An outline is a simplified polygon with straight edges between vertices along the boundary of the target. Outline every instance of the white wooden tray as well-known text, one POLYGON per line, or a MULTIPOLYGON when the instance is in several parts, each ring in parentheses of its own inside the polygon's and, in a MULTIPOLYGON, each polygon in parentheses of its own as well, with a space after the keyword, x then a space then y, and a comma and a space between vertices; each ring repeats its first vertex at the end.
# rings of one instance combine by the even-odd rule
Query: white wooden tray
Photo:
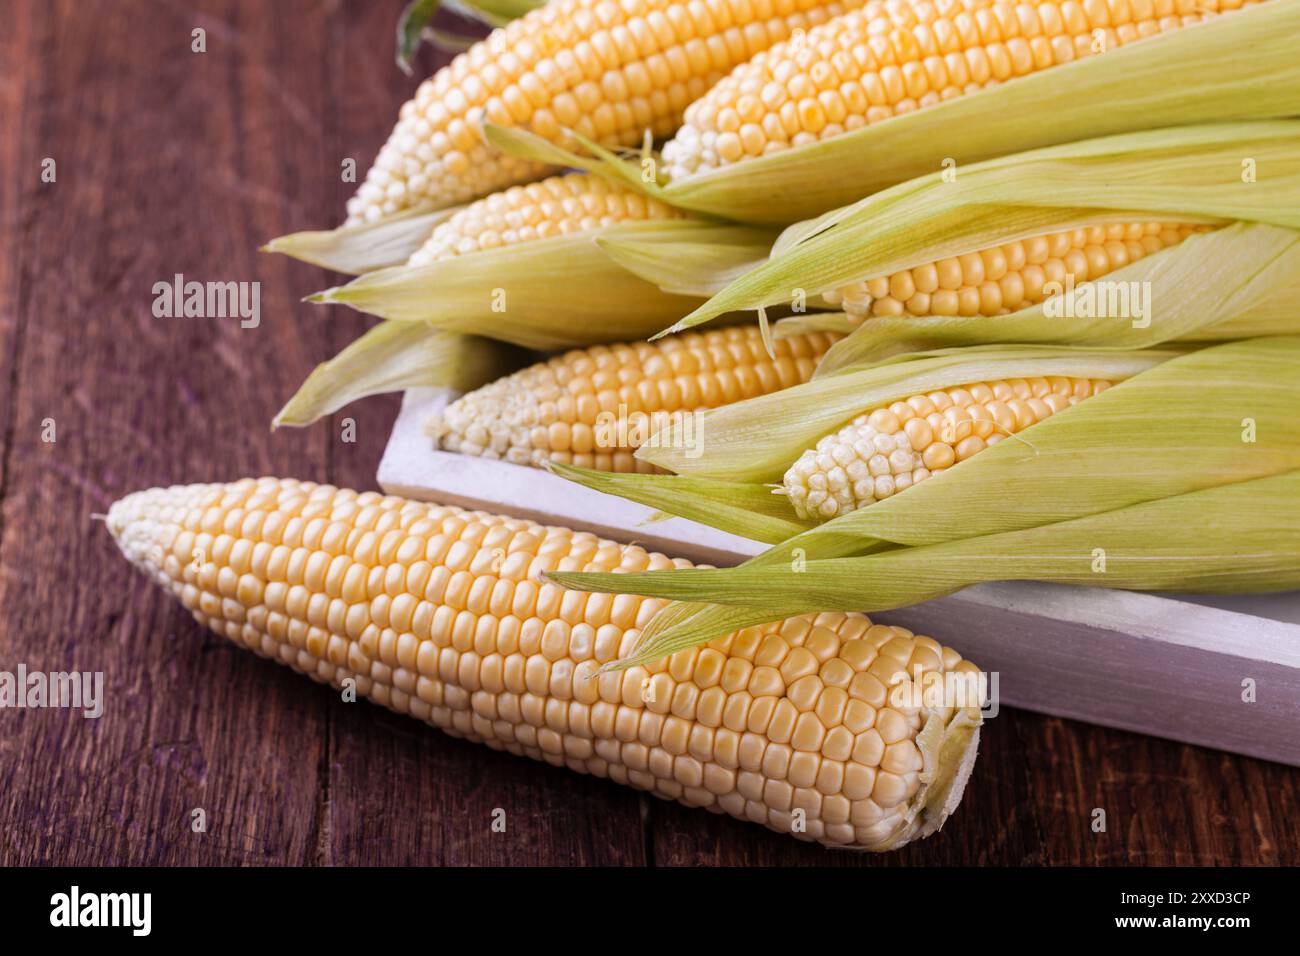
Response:
MULTIPOLYGON (((1300 766, 1300 592, 1252 596, 1169 596, 1023 582, 977 585, 949 597, 873 616, 930 635, 957 648, 986 671, 998 673, 999 703, 1154 735, 1300 766)), ((733 565, 763 550, 764 545, 678 518, 647 523, 653 509, 587 489, 538 469, 435 450, 423 423, 453 396, 438 389, 408 391, 379 468, 378 483, 389 493, 505 513, 584 530, 667 553, 719 565, 733 565)))

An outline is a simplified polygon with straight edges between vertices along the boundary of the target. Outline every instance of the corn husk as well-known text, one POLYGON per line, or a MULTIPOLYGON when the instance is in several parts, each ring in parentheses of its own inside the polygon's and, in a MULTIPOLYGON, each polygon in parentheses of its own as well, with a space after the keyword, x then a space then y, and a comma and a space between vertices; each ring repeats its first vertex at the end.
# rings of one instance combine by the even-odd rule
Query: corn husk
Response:
POLYGON ((529 355, 521 350, 495 341, 441 331, 420 323, 381 322, 328 361, 318 365, 273 421, 273 426, 305 426, 358 399, 372 395, 418 387, 443 387, 462 392, 476 388, 527 363, 529 355))
POLYGON ((548 0, 442 0, 444 6, 461 15, 473 18, 493 27, 501 27, 535 9, 544 5, 548 0))
POLYGON ((699 438, 689 442, 680 425, 669 425, 637 451, 637 457, 675 474, 743 482, 777 482, 802 451, 866 409, 921 393, 983 381, 1041 375, 1067 375, 1120 380, 1129 378, 1177 355, 1177 350, 1074 350, 1042 346, 993 346, 938 351, 889 361, 873 366, 849 369, 774 393, 700 412, 690 424, 699 438))
POLYGON ((445 330, 494 338, 529 348, 548 350, 643 338, 697 304, 704 294, 725 284, 728 278, 764 257, 772 235, 766 230, 694 220, 660 220, 619 224, 600 231, 538 240, 462 255, 420 266, 401 266, 374 272, 311 297, 311 301, 340 303, 390 320, 424 322, 445 330), (666 292, 620 265, 602 250, 597 239, 610 236, 634 240, 646 247, 671 241, 693 250, 693 259, 682 271, 681 288, 699 287, 695 296, 666 292))
POLYGON ((298 232, 273 239, 260 249, 264 252, 281 253, 308 263, 348 275, 359 275, 403 263, 423 245, 437 225, 465 206, 458 205, 440 209, 421 207, 405 210, 376 222, 342 227, 331 230, 298 232))
MULTIPOLYGON (((1175 562, 1180 573, 1166 578, 1140 576, 1141 560, 1126 566, 1132 574, 1083 578, 1071 564, 1069 582, 1135 588, 1266 590, 1281 586, 1273 556, 1254 566, 1234 527, 1255 528, 1241 515, 1267 515, 1287 500, 1281 492, 1243 499, 1193 497, 1219 488, 1238 487, 1300 470, 1300 337, 1274 337, 1218 345, 1164 359, 1112 388, 1021 433, 1022 441, 1005 441, 910 489, 792 537, 746 563, 745 568, 783 567, 849 557, 897 555, 970 539, 985 540, 1126 511, 1124 518, 1092 528, 1142 528, 1124 547, 1151 554, 1149 565, 1172 560, 1187 543, 1187 537, 1161 539, 1163 527, 1204 541, 1226 563, 1236 554, 1249 573, 1175 562), (1127 510, 1176 497, 1183 500, 1181 520, 1171 520, 1169 511, 1146 524, 1127 510), (1206 510, 1216 502, 1236 503, 1218 510, 1206 510)), ((637 655, 651 647, 654 656, 703 641, 726 631, 773 619, 747 596, 700 590, 701 579, 679 585, 668 575, 634 583, 624 575, 608 578, 565 575, 555 578, 568 586, 599 590, 618 588, 691 602, 735 602, 726 608, 688 603, 668 607, 645 631, 637 655)), ((1028 577, 1038 580, 1068 580, 1058 565, 1044 561, 1041 576, 1033 574, 1034 547, 1004 552, 1029 563, 1002 566, 995 576, 967 581, 1028 577)), ((926 563, 897 565, 913 569, 921 580, 872 596, 872 608, 893 607, 924 598, 926 563)), ((1293 548, 1282 573, 1295 574, 1300 552, 1293 548)), ((784 582, 786 591, 812 587, 809 577, 784 582)), ((718 434, 704 425, 706 460, 718 434)), ((631 482, 620 482, 624 496, 642 500, 631 482)), ((962 585, 939 575, 940 594, 962 585)), ((1031 541, 1036 547, 1043 539, 1004 537, 1001 543, 1031 541)), ((931 364, 936 360, 924 358, 892 365, 931 364)), ((695 504, 697 516, 707 522, 708 510, 695 504)), ((656 476, 624 476, 646 484, 656 476)), ((1294 496, 1284 510, 1296 513, 1294 496)), ((974 555, 980 551, 930 552, 974 555)), ((846 371, 825 380, 851 377, 846 371)))
POLYGON ((440 8, 445 8, 461 16, 495 28, 503 27, 511 21, 544 4, 547 0, 411 0, 399 18, 396 30, 396 64, 407 76, 413 73, 411 62, 422 40, 429 39, 439 48, 459 52, 479 41, 481 37, 459 35, 433 26, 433 18, 440 8))
POLYGON ((1160 219, 1209 222, 1247 221, 1300 229, 1300 120, 1279 120, 1162 129, 1073 143, 992 160, 964 169, 950 182, 939 172, 913 180, 809 221, 790 227, 774 245, 771 257, 667 330, 679 331, 733 310, 761 309, 790 301, 799 289, 810 296, 942 258, 1045 233, 1106 222, 1160 219))
POLYGON ((831 610, 875 611, 906 606, 954 592, 972 584, 991 581, 1026 580, 1135 590, 1234 593, 1289 590, 1300 586, 1300 469, 1277 475, 1208 488, 1057 523, 1010 532, 957 539, 927 546, 896 548, 858 557, 745 565, 738 568, 607 574, 551 572, 546 576, 566 586, 588 590, 617 590, 689 602, 672 627, 658 632, 647 630, 631 655, 614 665, 619 668, 647 663, 728 632, 741 620, 744 626, 803 613, 831 610), (730 614, 701 615, 702 602, 721 603, 730 614))
POLYGON ((656 521, 677 516, 708 524, 719 529, 769 543, 776 543, 816 527, 815 522, 797 518, 786 502, 772 494, 769 486, 753 483, 726 482, 714 479, 679 476, 649 476, 601 471, 552 462, 548 467, 557 474, 591 489, 629 499, 648 506, 663 509, 652 517, 656 521), (654 477, 652 481, 636 480, 654 477))
POLYGON ((816 330, 846 333, 847 337, 834 345, 819 365, 816 375, 823 376, 849 366, 877 362, 894 355, 979 344, 1030 343, 1105 349, 1142 349, 1177 341, 1212 341, 1300 332, 1300 313, 1293 304, 1300 298, 1300 232, 1256 223, 1239 223, 1195 237, 1107 274, 1102 283, 1081 283, 1077 290, 1145 283, 1150 313, 1143 318, 1050 316, 1045 302, 1008 315, 991 317, 925 316, 874 317, 859 321, 841 313, 812 313, 780 321, 773 330, 778 337, 816 330))
POLYGON ((938 351, 872 367, 865 365, 768 395, 697 413, 692 422, 692 442, 670 425, 637 451, 637 456, 677 475, 591 472, 566 466, 553 466, 557 473, 586 486, 765 543, 776 544, 817 523, 799 519, 785 498, 772 493, 772 486, 804 449, 869 407, 889 403, 917 393, 968 384, 974 381, 1045 374, 1094 375, 1116 381, 1135 375, 1180 353, 1154 350, 1126 354, 1054 348, 1008 347, 938 351))
MULTIPOLYGON (((905 491, 819 527, 850 531, 860 539, 910 545, 930 543, 956 535, 988 534, 1055 521, 1228 482, 1246 480, 1300 467, 1300 336, 1228 342, 1180 355, 1151 350, 1092 357, 1082 351, 1050 360, 1048 350, 1026 349, 1014 365, 996 349, 959 350, 938 358, 887 364, 860 372, 845 372, 785 391, 790 404, 777 415, 753 410, 766 396, 704 414, 699 431, 705 452, 695 462, 721 457, 736 464, 731 476, 718 476, 715 463, 699 469, 699 473, 735 481, 777 481, 799 454, 861 410, 929 388, 911 388, 922 381, 940 381, 938 387, 1022 375, 1028 355, 1038 351, 1040 375, 1071 374, 1063 370, 1077 354, 1082 376, 1120 379, 1120 384, 1052 417, 905 491), (899 386, 862 389, 863 401, 846 407, 829 427, 797 425, 813 413, 807 407, 840 395, 817 388, 841 381, 877 381, 883 372, 917 365, 928 370, 899 386), (740 444, 765 425, 775 436, 748 456, 740 444), (983 361, 962 360, 961 351, 984 353, 983 361), (1242 440, 1249 423, 1258 437, 1253 443, 1242 440), (731 413, 726 428, 710 418, 731 413), (1008 374, 977 374, 1007 368, 1008 374)), ((646 458, 661 456, 666 449, 654 448, 646 458)))
POLYGON ((767 260, 769 245, 778 235, 772 230, 719 224, 704 228, 607 232, 596 237, 595 242, 608 257, 623 268, 668 293, 705 299, 767 260))
MULTIPOLYGON (((1273 0, 995 86, 804 147, 746 161, 666 185, 644 175, 642 161, 622 162, 574 137, 583 153, 551 149, 549 163, 587 168, 604 164, 611 174, 681 208, 741 221, 786 224, 812 217, 898 183, 942 169, 945 160, 954 160, 960 169, 989 158, 1066 142, 1162 126, 1274 118, 1300 114, 1300 58, 1296 58, 1294 38, 1300 34, 1300 0, 1273 0)), ((531 159, 548 149, 524 134, 496 139, 494 144, 531 159)))

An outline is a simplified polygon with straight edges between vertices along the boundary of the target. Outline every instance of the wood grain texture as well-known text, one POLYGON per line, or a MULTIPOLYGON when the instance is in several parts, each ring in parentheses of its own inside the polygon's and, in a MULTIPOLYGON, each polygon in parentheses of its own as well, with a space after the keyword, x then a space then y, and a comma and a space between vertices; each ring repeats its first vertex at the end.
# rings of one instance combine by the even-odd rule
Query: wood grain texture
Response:
POLYGON ((337 222, 350 187, 339 180, 340 162, 350 155, 364 171, 414 84, 391 66, 392 24, 403 2, 225 1, 193 4, 14 0, 0 32, 0 164, 0 507, 0 666, 104 672, 108 711, 97 721, 63 710, 0 711, 0 864, 466 864, 845 865, 1137 863, 1214 865, 1300 863, 1300 774, 1289 768, 1066 721, 1006 710, 985 728, 981 758, 962 806, 941 835, 886 858, 832 853, 744 824, 459 741, 368 705, 356 705, 208 634, 122 560, 93 516, 121 493, 151 485, 274 473, 369 488, 398 404, 394 398, 365 401, 308 430, 269 432, 268 421, 309 370, 367 327, 356 313, 300 305, 300 297, 333 281, 319 270, 254 251, 271 236, 337 222), (191 278, 262 282, 262 324, 241 330, 236 320, 155 319, 151 285, 180 272, 191 278), (190 30, 207 29, 208 53, 190 53, 190 30), (57 159, 57 183, 39 181, 43 157, 57 159), (207 814, 207 833, 189 829, 195 807, 207 814), (1090 829, 1095 808, 1107 811, 1106 832, 1090 829), (41 441, 46 418, 56 420, 57 441, 41 441), (344 418, 355 420, 356 442, 342 441, 344 418), (497 808, 505 811, 506 833, 491 830, 497 808))

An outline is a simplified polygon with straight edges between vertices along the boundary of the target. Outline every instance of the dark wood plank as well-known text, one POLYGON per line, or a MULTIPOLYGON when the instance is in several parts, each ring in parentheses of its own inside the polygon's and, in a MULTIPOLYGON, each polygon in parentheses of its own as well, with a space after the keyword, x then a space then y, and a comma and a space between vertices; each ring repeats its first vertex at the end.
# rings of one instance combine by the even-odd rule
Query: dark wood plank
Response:
POLYGON ((1300 798, 1300 773, 1286 766, 1066 720, 1035 717, 1035 732, 1021 743, 1022 760, 1032 771, 1026 796, 1050 810, 1039 817, 1045 861, 1083 865, 1128 864, 1218 866, 1295 864, 1300 858, 1293 821, 1300 798), (1093 814, 1098 810, 1105 811, 1106 832, 1093 832, 1093 814))
POLYGON ((302 128, 287 136, 283 99, 268 93, 272 79, 317 110, 326 104, 307 67, 319 58, 325 41, 304 3, 301 21, 253 29, 254 5, 208 4, 199 15, 162 4, 68 3, 17 4, 23 46, 10 64, 24 79, 23 154, 57 158, 58 184, 24 192, 19 238, 5 245, 17 260, 15 316, 22 332, 7 415, 14 434, 4 492, 4 538, 0 545, 0 606, 5 607, 4 661, 44 670, 103 671, 108 710, 96 721, 61 710, 6 712, 0 787, 0 863, 302 863, 314 857, 324 726, 322 703, 293 676, 200 631, 178 606, 122 561, 103 528, 90 518, 123 492, 150 485, 288 470, 324 477, 324 441, 311 435, 272 437, 265 426, 286 386, 310 366, 291 318, 297 298, 261 268, 252 237, 273 227, 292 197, 277 187, 321 149, 302 128), (263 280, 263 325, 246 331, 234 320, 153 318, 152 285, 179 272, 198 279, 263 280), (189 52, 190 29, 208 28, 208 53, 189 52), (198 806, 207 812, 208 832, 191 833, 190 812, 198 806), (47 417, 58 424, 55 444, 42 444, 39 427, 47 417), (261 94, 237 95, 241 82, 263 76, 261 94))
MULTIPOLYGON (((0 31, 0 62, 7 66, 0 74, 0 168, 6 171, 0 178, 0 241, 7 252, 0 259, 0 503, 8 472, 8 451, 13 420, 13 396, 17 357, 21 344, 18 316, 19 283, 18 256, 9 250, 18 250, 26 232, 25 220, 31 208, 30 195, 36 192, 40 181, 40 157, 36 156, 32 128, 36 113, 27 106, 37 95, 34 85, 38 78, 34 71, 16 68, 22 52, 35 48, 36 20, 28 9, 18 8, 9 19, 5 30, 0 31)), ((0 543, 4 534, 4 512, 0 507, 0 543)))

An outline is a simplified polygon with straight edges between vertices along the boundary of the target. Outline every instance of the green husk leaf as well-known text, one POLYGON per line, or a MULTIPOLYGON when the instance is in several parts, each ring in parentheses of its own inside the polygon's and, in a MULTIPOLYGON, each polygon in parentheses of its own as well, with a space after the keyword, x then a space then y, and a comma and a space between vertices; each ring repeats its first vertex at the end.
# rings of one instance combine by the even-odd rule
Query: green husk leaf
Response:
POLYGON ((481 127, 486 142, 492 147, 516 157, 562 168, 580 169, 629 187, 654 198, 663 199, 663 192, 658 182, 657 164, 650 150, 643 150, 635 156, 627 158, 603 147, 572 130, 565 132, 586 153, 580 153, 553 143, 527 130, 503 126, 484 120, 481 127))
POLYGON ((406 210, 373 223, 339 227, 333 230, 300 232, 279 237, 262 246, 260 251, 281 253, 305 262, 348 275, 359 275, 403 263, 424 244, 435 227, 463 207, 459 205, 441 209, 422 207, 406 210))
MULTIPOLYGON (((863 323, 842 312, 809 312, 782 319, 773 326, 773 335, 777 340, 815 332, 830 332, 848 336, 858 331, 863 323)), ((818 366, 819 373, 825 362, 825 355, 818 366)))
POLYGON ((889 189, 829 214, 779 240, 770 260, 736 281, 670 328, 674 331, 689 328, 725 312, 771 306, 792 300, 796 289, 816 295, 855 281, 882 276, 933 260, 1048 232, 1107 221, 1165 218, 1192 221, 1250 221, 1300 229, 1300 120, 1278 120, 1160 129, 1079 142, 995 159, 966 168, 951 182, 937 172, 889 189), (1243 182, 1243 163, 1249 160, 1258 171, 1257 181, 1243 182))
POLYGON ((659 648, 673 646, 679 649, 694 646, 696 634, 708 632, 717 637, 769 622, 774 619, 769 611, 752 607, 672 601, 655 615, 642 633, 630 654, 605 664, 598 672, 617 671, 652 663, 662 657, 659 648))
MULTIPOLYGON (((391 320, 424 322, 451 331, 482 335, 541 351, 644 338, 698 302, 700 298, 669 294, 620 266, 601 249, 591 232, 538 240, 468 254, 419 266, 401 266, 372 273, 312 297, 313 301, 341 303, 391 320)), ((709 261, 724 271, 732 268, 743 242, 727 244, 727 236, 747 233, 748 229, 692 220, 657 220, 619 224, 600 232, 599 236, 650 241, 667 236, 687 242, 719 243, 719 252, 709 261)), ((703 265, 692 274, 697 281, 707 280, 703 265)))
POLYGON ((493 27, 501 27, 544 5, 548 0, 444 0, 448 8, 456 12, 479 20, 493 27))
POLYGON ((901 607, 949 594, 977 582, 1025 580, 1148 591, 1197 591, 1207 593, 1253 593, 1300 588, 1300 510, 1293 506, 1300 492, 1300 470, 1277 475, 1210 488, 1044 526, 862 556, 810 561, 799 565, 750 564, 730 569, 619 574, 552 572, 546 576, 564 586, 592 591, 632 592, 679 601, 722 601, 725 605, 671 604, 656 617, 669 620, 665 628, 648 627, 631 654, 606 669, 620 669, 648 663, 743 627, 805 613, 833 610, 872 611, 901 607))
POLYGON ((1295 54, 1295 37, 1300 34, 1300 2, 1272 0, 1264 3, 984 89, 810 145, 754 159, 669 184, 662 192, 663 199, 685 208, 742 221, 788 223, 809 218, 895 184, 942 169, 945 161, 957 163, 959 181, 973 163, 1015 152, 1160 126, 1273 118, 1300 114, 1300 59, 1295 54))
POLYGON ((464 52, 480 41, 483 37, 451 31, 441 28, 432 26, 426 29, 425 36, 439 49, 454 53, 464 52))
MULTIPOLYGON (((1141 349, 1176 340, 1202 341, 1300 332, 1300 314, 1294 304, 1300 296, 1300 232, 1256 223, 1238 223, 1215 232, 1191 237, 1178 245, 1129 264, 1105 276, 1101 288, 1114 288, 1142 282, 1147 292, 1149 314, 1143 319, 1115 316, 1083 318, 1046 314, 1061 301, 1042 303, 1006 316, 988 317, 927 316, 870 318, 857 325, 842 314, 824 322, 826 329, 853 333, 830 348, 815 373, 820 377, 849 366, 871 363, 899 354, 979 344, 1032 343, 1092 348, 1141 349)), ((817 316, 805 316, 790 330, 815 327, 817 316)))
MULTIPOLYGON (((550 572, 547 577, 565 586, 585 590, 611 590, 687 601, 729 604, 767 613, 768 621, 805 613, 838 610, 876 611, 906 606, 952 593, 973 583, 1024 580, 1147 591, 1190 591, 1204 593, 1252 593, 1300 588, 1300 469, 1266 477, 1226 484, 1018 531, 952 540, 926 546, 894 549, 864 556, 809 561, 803 564, 630 573, 550 572)), ((670 652, 656 646, 656 657, 670 652)))
POLYGON ((441 331, 419 323, 387 322, 378 324, 331 359, 317 366, 273 421, 273 426, 306 426, 355 400, 376 394, 423 386, 442 387, 460 391, 476 388, 526 363, 527 355, 520 350, 492 340, 441 331))
MULTIPOLYGON (((1300 337, 1291 336, 1226 343, 1171 358, 966 460, 959 465, 882 501, 840 517, 773 548, 771 560, 787 560, 798 549, 809 558, 887 543, 916 546, 963 536, 999 533, 1111 510, 1148 500, 1300 468, 1300 337)), ((711 452, 718 435, 704 426, 711 452)), ((1113 355, 1155 357, 1166 353, 1113 353, 1113 355)))
POLYGON ((549 466, 556 473, 583 486, 663 510, 669 514, 705 523, 722 530, 758 541, 773 544, 815 527, 815 523, 794 517, 788 503, 774 494, 769 486, 687 477, 612 473, 553 463, 549 466))
POLYGON ((651 514, 638 523, 637 527, 642 527, 661 523, 665 521, 671 520, 676 516, 664 511, 656 511, 651 514))
POLYGON ((998 443, 955 467, 873 506, 855 511, 822 527, 839 526, 835 531, 911 545, 930 543, 951 537, 995 533, 1107 511, 1148 500, 1300 468, 1300 336, 1255 339, 1213 346, 1168 360, 1020 433, 1018 439, 998 443))
POLYGON ((1116 380, 1128 378, 1179 353, 1173 350, 1103 351, 1029 345, 979 347, 945 350, 902 358, 869 367, 848 369, 779 392, 700 412, 692 425, 703 439, 704 454, 696 454, 682 425, 672 425, 655 434, 653 441, 637 451, 637 457, 677 474, 744 482, 777 482, 803 451, 865 409, 934 390, 988 380, 1041 375, 1072 375, 1116 380))
POLYGON ((399 69, 408 76, 413 74, 411 61, 420 44, 424 30, 431 22, 439 7, 439 0, 411 0, 400 16, 396 28, 396 45, 395 62, 399 69))
POLYGON ((547 0, 412 0, 399 18, 396 30, 396 64, 408 77, 413 72, 411 62, 422 40, 428 38, 438 47, 460 51, 479 41, 481 37, 464 36, 433 28, 432 21, 439 8, 443 6, 462 16, 478 21, 494 28, 498 28, 542 5, 547 0))
POLYGON ((709 230, 701 229, 687 237, 672 231, 637 238, 604 235, 596 239, 597 244, 611 259, 630 272, 656 285, 664 292, 705 298, 716 293, 767 259, 768 251, 776 236, 772 230, 748 227, 719 225, 709 230))
MULTIPOLYGON (((673 601, 653 617, 640 636, 631 656, 605 664, 599 671, 616 671, 658 659, 657 652, 642 653, 644 648, 656 646, 656 642, 677 640, 678 635, 709 632, 713 636, 731 633, 773 620, 768 612, 760 608, 731 605, 673 601)), ((832 526, 824 525, 818 529, 816 556, 825 559, 849 555, 860 556, 889 550, 895 546, 880 541, 864 542, 852 534, 838 534, 832 526)), ((786 545, 772 548, 747 562, 742 566, 759 568, 777 564, 791 565, 792 561, 806 561, 809 553, 797 545, 807 536, 799 536, 786 545)), ((692 646, 693 640, 680 646, 692 646)))

